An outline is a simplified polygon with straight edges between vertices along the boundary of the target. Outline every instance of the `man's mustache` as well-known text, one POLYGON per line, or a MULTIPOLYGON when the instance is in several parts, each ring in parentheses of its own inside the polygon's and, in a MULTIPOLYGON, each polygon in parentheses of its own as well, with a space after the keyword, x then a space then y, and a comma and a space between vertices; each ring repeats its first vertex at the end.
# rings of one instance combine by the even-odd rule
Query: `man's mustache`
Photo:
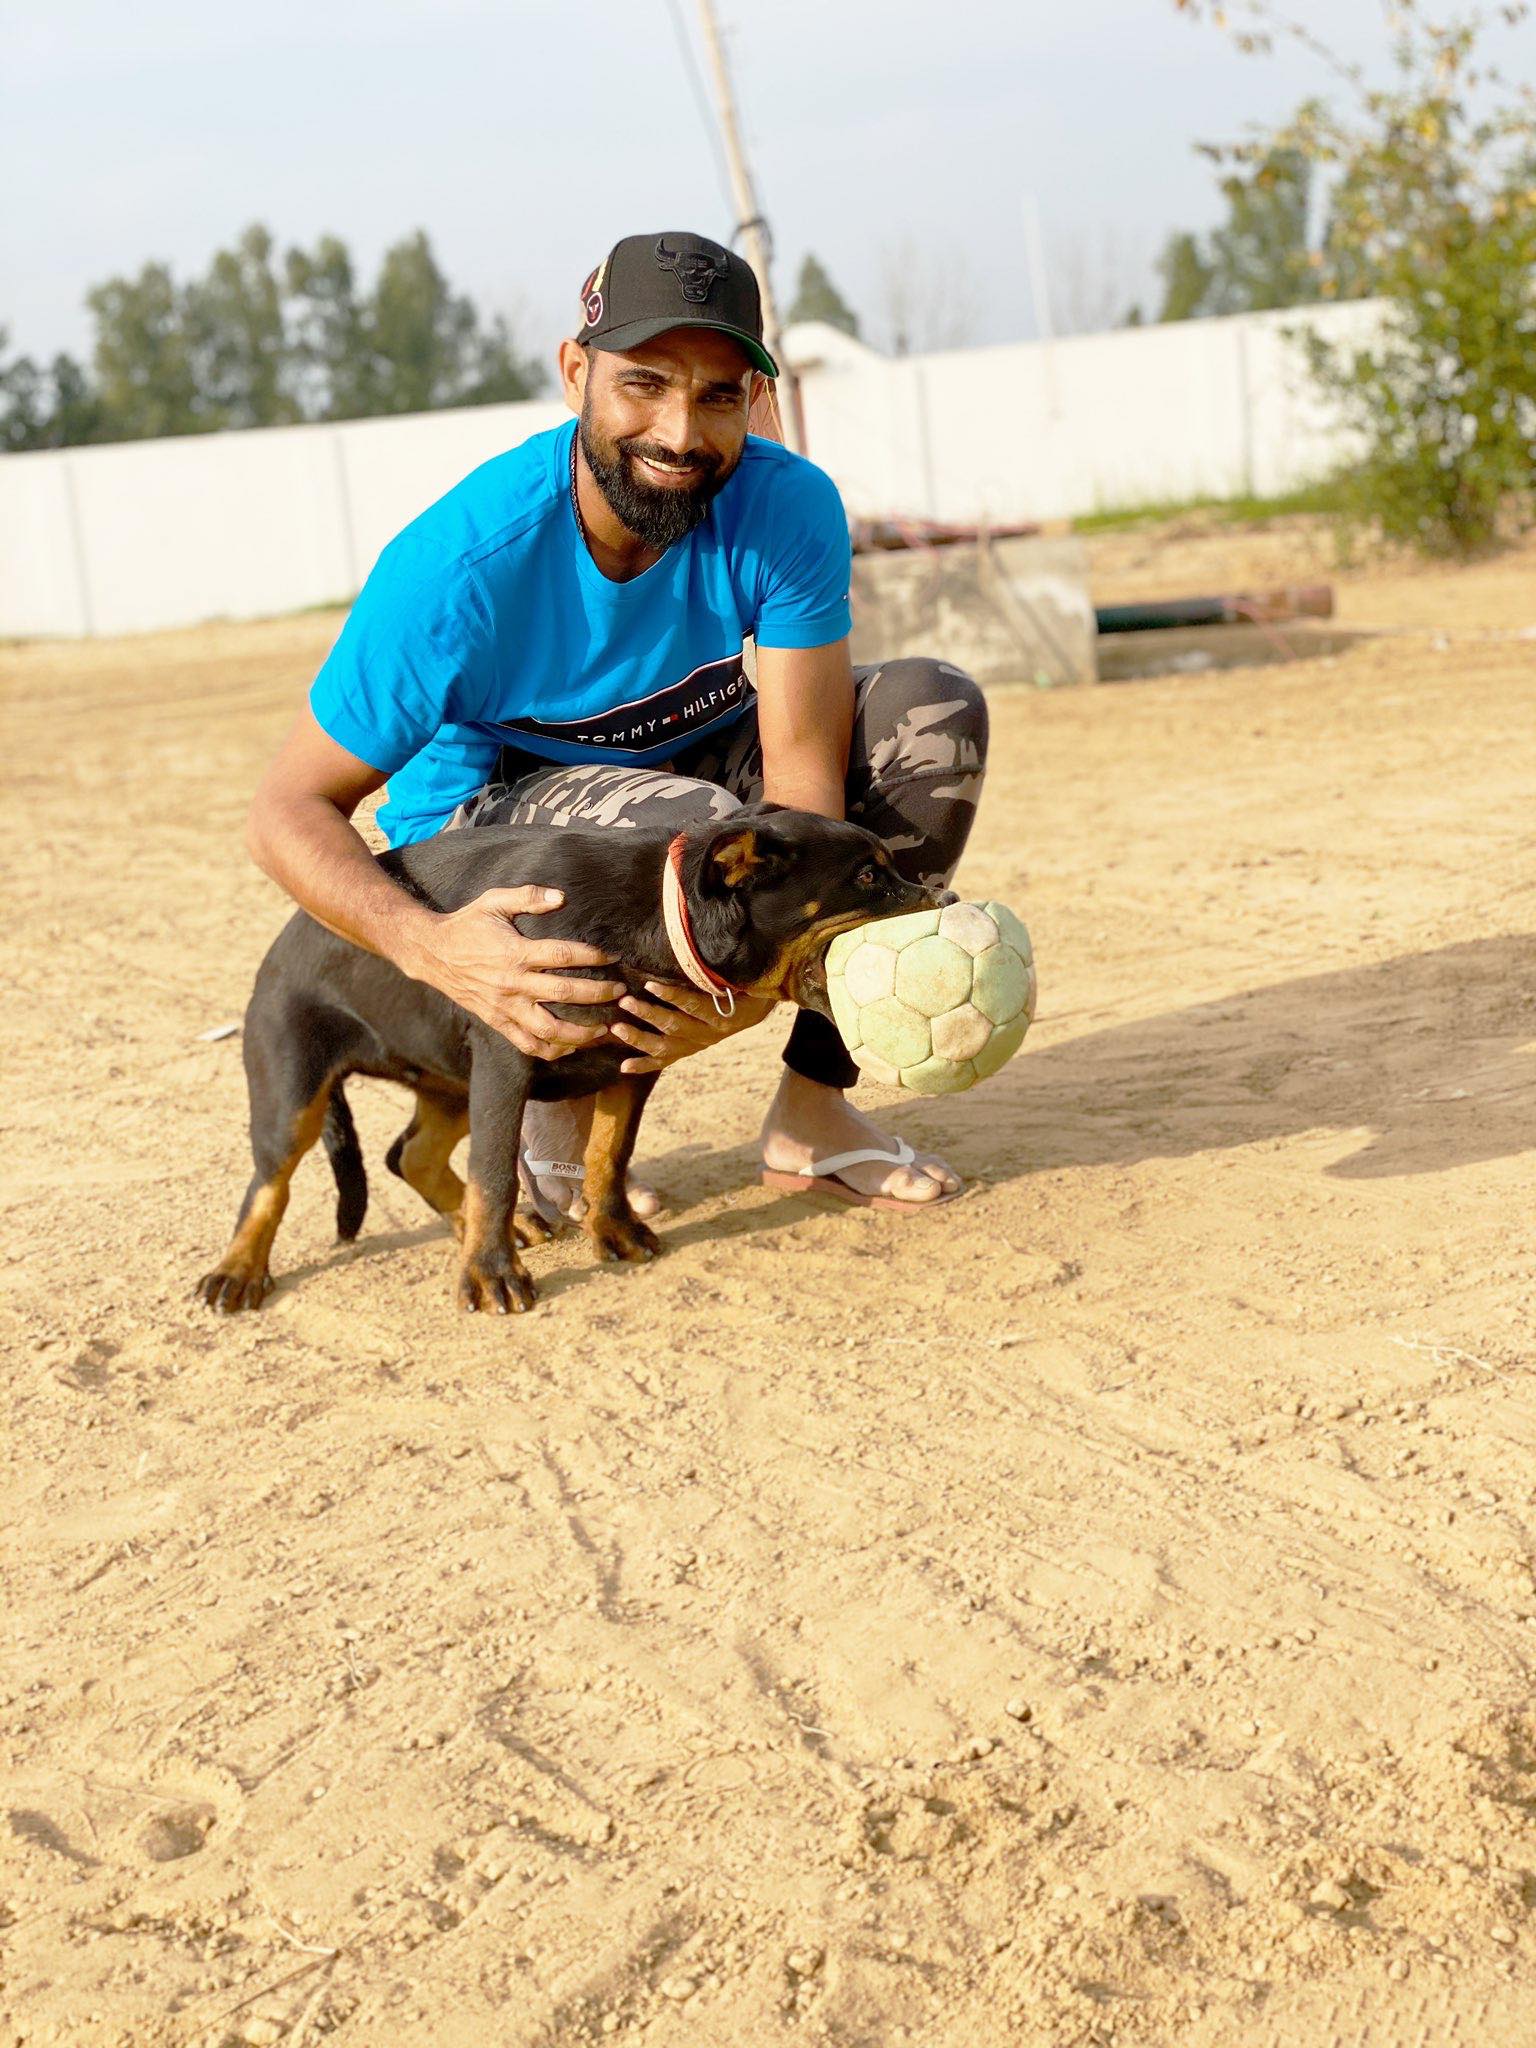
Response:
POLYGON ((680 461, 675 453, 659 446, 629 439, 619 441, 618 446, 623 455, 642 459, 653 463, 658 467, 703 478, 715 476, 721 466, 721 458, 701 455, 693 456, 680 461))

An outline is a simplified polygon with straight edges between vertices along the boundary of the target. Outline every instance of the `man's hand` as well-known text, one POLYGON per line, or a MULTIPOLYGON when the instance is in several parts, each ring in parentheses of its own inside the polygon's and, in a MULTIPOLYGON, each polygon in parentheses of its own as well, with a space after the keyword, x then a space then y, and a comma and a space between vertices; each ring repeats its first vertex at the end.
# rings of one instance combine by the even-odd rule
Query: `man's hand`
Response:
POLYGON ((655 1072, 762 1021, 776 1007, 771 999, 737 995, 733 1015, 722 1018, 710 997, 687 985, 648 980, 644 987, 656 1000, 649 1003, 634 995, 625 996, 619 1006, 638 1021, 632 1025, 617 1021, 611 1028, 612 1036, 637 1049, 641 1056, 624 1061, 620 1071, 629 1075, 655 1072))
POLYGON ((510 921, 517 915, 547 913, 564 901, 561 891, 535 886, 490 889, 459 910, 442 914, 419 940, 408 970, 486 1023, 531 1057, 552 1061, 608 1035, 605 1024, 585 1025, 556 1018, 543 1005, 553 1002, 587 1004, 612 1002, 626 993, 626 983, 566 975, 557 971, 578 966, 612 966, 615 956, 577 941, 529 939, 510 921))

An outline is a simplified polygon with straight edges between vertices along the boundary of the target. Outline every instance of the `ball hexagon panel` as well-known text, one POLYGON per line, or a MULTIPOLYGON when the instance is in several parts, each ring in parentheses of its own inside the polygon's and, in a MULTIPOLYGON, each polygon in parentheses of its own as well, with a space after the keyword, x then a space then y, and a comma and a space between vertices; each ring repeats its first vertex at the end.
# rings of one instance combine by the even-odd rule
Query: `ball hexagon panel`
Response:
POLYGON ((985 1079, 995 1073, 1017 1052, 1023 1041, 1028 1027, 1028 1019, 1020 1015, 1014 1022, 996 1028, 983 1048, 974 1057, 972 1063, 977 1079, 985 1079))
POLYGON ((1026 1008, 1033 977, 1029 966, 1009 942, 1002 942, 976 959, 970 1001, 996 1024, 1008 1024, 1026 1008))
POLYGON ((936 1095, 963 1091, 972 1085, 977 1077, 975 1068, 970 1061, 958 1062, 940 1058, 931 1059, 903 1068, 900 1074, 900 1084, 906 1090, 926 1095, 936 1095))
POLYGON ((893 994, 898 954, 874 936, 859 943, 847 957, 842 976, 848 995, 856 1004, 867 1004, 893 994))
POLYGON ((937 933, 974 957, 996 943, 1002 933, 987 908, 970 902, 956 902, 940 912, 937 933))
POLYGON ((849 994, 845 980, 828 972, 827 991, 834 1022, 849 1052, 856 1053, 863 1039, 860 1006, 849 994))
POLYGON ((928 1017, 934 1017, 966 1001, 971 992, 972 960, 960 947, 935 933, 905 945, 896 960, 895 991, 901 1000, 928 1017))
POLYGON ((940 1058, 958 1061, 969 1061, 979 1054, 987 1043, 994 1028, 990 1020, 970 1003, 965 1003, 940 1015, 932 1021, 931 1040, 933 1053, 940 1058))
POLYGON ((931 909, 879 920, 856 931, 854 937, 866 939, 878 938, 879 943, 899 951, 914 941, 936 933, 941 913, 938 909, 931 909))
POLYGON ((1001 938, 1010 945, 1027 961, 1033 961, 1032 946, 1028 930, 1020 918, 1006 905, 996 902, 989 902, 984 907, 987 915, 995 922, 1001 938))
POLYGON ((860 1022, 864 1044, 877 1056, 900 1068, 914 1065, 928 1057, 931 1050, 928 1019, 892 995, 867 1006, 861 1011, 860 1022))
POLYGON ((862 1045, 854 1055, 861 1074, 870 1081, 893 1088, 901 1085, 901 1071, 890 1062, 871 1052, 867 1045, 862 1045))

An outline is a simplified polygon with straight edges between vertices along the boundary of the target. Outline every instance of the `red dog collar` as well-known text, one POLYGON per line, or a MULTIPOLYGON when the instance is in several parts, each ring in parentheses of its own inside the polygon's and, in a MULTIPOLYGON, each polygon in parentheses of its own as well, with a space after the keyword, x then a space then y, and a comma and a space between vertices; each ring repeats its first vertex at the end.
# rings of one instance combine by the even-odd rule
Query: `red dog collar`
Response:
POLYGON ((682 881, 682 861, 685 844, 683 836, 678 834, 670 843, 663 869, 661 891, 663 917, 668 938, 679 967, 694 986, 710 996, 719 1015, 725 1019, 734 1015, 736 995, 751 993, 745 986, 733 983, 713 970, 700 956, 693 938, 682 881))

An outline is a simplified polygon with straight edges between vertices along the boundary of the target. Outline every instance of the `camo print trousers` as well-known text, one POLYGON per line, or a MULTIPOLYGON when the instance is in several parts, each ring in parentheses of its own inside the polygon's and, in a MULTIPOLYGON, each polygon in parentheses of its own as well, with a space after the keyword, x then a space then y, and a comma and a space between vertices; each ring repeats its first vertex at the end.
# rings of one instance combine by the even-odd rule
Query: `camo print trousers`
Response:
MULTIPOLYGON (((925 658, 907 658, 855 669, 855 716, 846 786, 846 816, 882 837, 905 878, 933 887, 945 887, 957 867, 974 821, 985 770, 989 719, 985 699, 972 678, 949 664, 925 658)), ((660 768, 638 768, 598 763, 554 766, 511 747, 503 749, 493 781, 454 815, 449 828, 494 825, 592 826, 687 825, 727 816, 763 794, 762 751, 754 702, 732 728, 693 742, 660 768)), ((784 1055, 789 1067, 810 1079, 846 1089, 858 1073, 829 1019, 804 1010, 796 1018, 784 1055)))

